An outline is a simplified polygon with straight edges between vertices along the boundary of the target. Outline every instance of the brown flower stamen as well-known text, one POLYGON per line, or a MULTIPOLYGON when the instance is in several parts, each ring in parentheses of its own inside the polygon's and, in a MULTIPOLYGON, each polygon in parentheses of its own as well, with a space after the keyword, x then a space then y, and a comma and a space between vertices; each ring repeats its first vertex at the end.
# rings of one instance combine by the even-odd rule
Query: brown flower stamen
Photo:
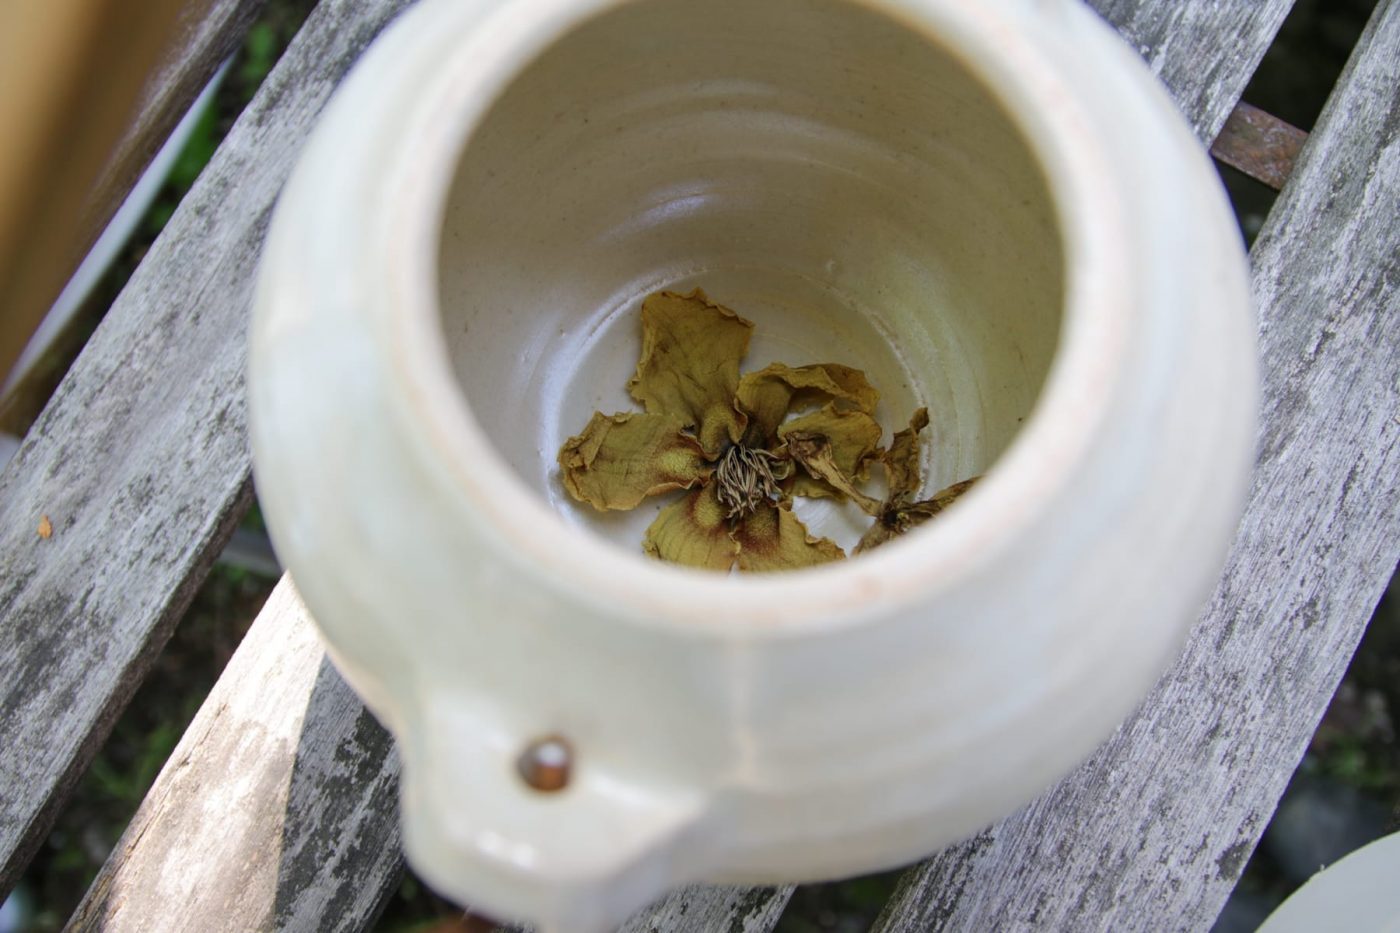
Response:
POLYGON ((767 451, 736 444, 728 449, 721 458, 715 470, 716 492, 720 504, 725 507, 728 519, 739 518, 752 513, 763 503, 772 501, 778 494, 778 482, 773 473, 771 464, 779 458, 767 451))

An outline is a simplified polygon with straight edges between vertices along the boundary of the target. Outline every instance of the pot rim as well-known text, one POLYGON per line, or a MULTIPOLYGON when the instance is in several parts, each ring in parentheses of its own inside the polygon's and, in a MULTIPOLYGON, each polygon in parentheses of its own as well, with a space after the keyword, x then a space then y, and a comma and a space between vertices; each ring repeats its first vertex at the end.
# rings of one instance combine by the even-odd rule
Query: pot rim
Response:
POLYGON ((666 563, 635 554, 566 522, 514 472, 478 424, 452 369, 440 323, 437 278, 445 203, 460 159, 476 128, 516 77, 582 23, 637 0, 511 0, 476 22, 471 40, 453 49, 405 116, 413 129, 400 135, 385 177, 388 231, 381 256, 393 300, 379 310, 388 320, 390 362, 410 433, 450 472, 453 482, 539 581, 636 624, 720 637, 805 633, 849 625, 894 606, 924 601, 989 565, 1074 477, 1077 466, 1091 453, 1125 368, 1124 349, 1137 311, 1127 270, 1133 268, 1133 231, 1111 161, 1079 94, 1029 29, 1011 19, 1049 16, 1031 3, 965 5, 956 0, 841 0, 895 20, 962 64, 999 104, 1024 139, 1045 177, 1063 249, 1064 287, 1060 333, 1049 371, 1026 422, 972 490, 949 513, 858 559, 781 573, 725 575, 666 563))

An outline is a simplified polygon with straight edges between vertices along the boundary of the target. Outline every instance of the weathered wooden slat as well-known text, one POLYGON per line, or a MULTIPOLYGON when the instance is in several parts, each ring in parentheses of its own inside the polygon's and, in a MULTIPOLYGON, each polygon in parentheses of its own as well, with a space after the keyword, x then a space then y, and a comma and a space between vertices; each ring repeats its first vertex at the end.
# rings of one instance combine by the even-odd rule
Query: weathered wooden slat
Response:
MULTIPOLYGON (((1194 121, 1199 128, 1223 121, 1288 4, 1282 0, 1253 4, 1248 9, 1211 0, 1144 0, 1100 6, 1131 14, 1137 32, 1162 46, 1159 61, 1179 80, 1178 99, 1197 101, 1194 121), (1232 43, 1231 66, 1197 71, 1172 55, 1198 52, 1202 39, 1214 29, 1230 32, 1232 43), (1178 27, 1196 38, 1178 43, 1170 37, 1178 27)), ((194 797, 186 797, 184 807, 167 806, 151 816, 147 829, 124 840, 105 868, 89 901, 105 897, 102 891, 127 887, 124 877, 150 877, 151 866, 163 863, 164 846, 153 840, 179 838, 181 834, 218 833, 219 827, 194 797), (168 824, 168 836, 152 835, 156 824, 168 824)), ((205 793, 217 794, 222 783, 244 781, 275 787, 287 781, 286 766, 272 758, 269 771, 260 768, 250 756, 236 760, 228 757, 226 742, 207 738, 191 754, 201 762, 205 793)), ((744 906, 743 894, 711 888, 705 892, 703 902, 689 900, 686 915, 706 918, 702 925, 659 929, 726 929, 737 918, 752 933, 771 926, 782 906, 775 899, 768 910, 751 912, 746 920, 726 905, 744 906)), ((360 786, 352 782, 336 783, 336 793, 356 798, 355 820, 338 829, 349 839, 358 833, 368 838, 387 838, 373 819, 396 820, 392 809, 381 808, 374 799, 387 791, 379 784, 360 786)), ((383 863, 364 854, 360 869, 352 869, 348 860, 337 862, 315 877, 303 878, 303 886, 323 891, 304 895, 304 903, 330 903, 324 891, 334 890, 347 872, 357 872, 364 886, 378 890, 385 884, 383 863)), ((225 868, 255 857, 255 846, 276 846, 276 831, 266 838, 246 835, 237 851, 219 849, 220 855, 182 866, 193 891, 204 878, 217 879, 225 868)), ((333 748, 368 767, 377 745, 359 743, 355 737, 342 735, 332 741, 308 743, 299 755, 305 759, 333 748)), ((334 4, 343 20, 332 23, 340 32, 370 33, 380 22, 381 3, 368 5, 370 9, 350 11, 348 4, 334 4)), ((317 14, 298 38, 299 55, 312 56, 319 43, 330 43, 337 38, 324 32, 328 25, 317 14)), ((260 193, 262 184, 222 170, 215 175, 221 197, 242 201, 247 195, 240 186, 251 183, 260 193)), ((300 101, 294 81, 290 77, 278 84, 278 106, 310 116, 316 108, 300 101)), ((220 929, 233 924, 221 912, 222 904, 209 903, 199 920, 202 928, 220 929)), ((241 916, 276 916, 253 904, 247 904, 241 916)), ((248 636, 247 647, 252 651, 268 629, 264 626, 248 636)), ((320 814, 307 817, 331 832, 332 817, 320 814)), ((268 714, 292 720, 303 713, 285 708, 268 714)), ((276 159, 269 170, 279 179, 286 168, 276 159)), ((264 172, 262 166, 239 163, 241 172, 264 172)), ((169 777, 169 766, 157 783, 156 795, 169 777)), ((231 430, 243 432, 242 414, 231 430)), ((788 892, 785 888, 774 895, 785 903, 788 892)), ((264 727, 277 732, 280 718, 264 727)), ((337 908, 333 915, 338 923, 346 916, 337 908)), ((230 351, 242 360, 242 346, 230 351)), ((327 773, 334 773, 333 762, 325 762, 327 773)), ((372 916, 364 914, 358 922, 368 924, 372 916)), ((670 917, 664 905, 657 916, 670 917)), ((301 132, 304 124, 298 122, 292 132, 301 132)), ((92 916, 89 904, 81 916, 92 916)), ((219 352, 212 345, 202 352, 219 352)))
POLYGON ((776 924, 793 891, 792 886, 747 888, 702 886, 693 886, 676 890, 656 904, 639 913, 622 926, 619 933, 740 933, 768 933, 776 924))
POLYGON ((83 242, 89 247, 105 227, 188 108, 219 67, 237 46, 267 0, 186 0, 166 54, 144 86, 131 123, 115 147, 93 189, 81 221, 83 242))
POLYGON ((1209 142, 1217 136, 1293 4, 1291 0, 1088 0, 1139 52, 1165 84, 1190 121, 1199 139, 1209 142))
POLYGON ((69 930, 354 930, 376 914, 396 882, 402 864, 395 792, 399 766, 389 737, 326 661, 309 618, 288 578, 284 577, 177 747, 69 925, 69 930), (146 859, 127 858, 139 845, 146 859))
POLYGON ((295 42, 189 194, 0 478, 0 750, 0 892, 7 891, 51 823, 52 817, 145 673, 248 500, 250 488, 243 385, 246 318, 256 263, 273 202, 316 115, 350 64, 406 0, 358 3, 336 0, 318 8, 304 41, 295 42), (43 514, 52 517, 53 536, 42 539, 35 531, 43 514))
POLYGON ((1281 189, 1291 173, 1308 134, 1286 122, 1242 101, 1232 112, 1210 149, 1212 156, 1276 190, 1281 189))
POLYGON ((878 931, 1054 929, 1099 930, 1208 929, 1244 866, 1355 649, 1400 552, 1400 382, 1400 90, 1400 0, 1383 1, 1256 243, 1253 256, 1265 382, 1260 461, 1250 504, 1219 588, 1178 661, 1138 711, 1085 766, 1028 808, 907 874, 877 927, 878 931))

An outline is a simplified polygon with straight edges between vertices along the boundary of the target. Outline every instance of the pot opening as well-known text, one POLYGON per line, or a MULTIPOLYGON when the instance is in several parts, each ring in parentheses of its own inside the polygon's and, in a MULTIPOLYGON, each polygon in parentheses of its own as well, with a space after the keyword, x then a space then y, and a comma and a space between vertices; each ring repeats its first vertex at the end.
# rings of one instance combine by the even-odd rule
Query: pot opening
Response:
MULTIPOLYGON (((861 369, 882 396, 874 413, 887 443, 924 406, 931 424, 923 433, 923 496, 988 470, 1028 419, 1050 370, 1061 330, 1065 289, 1064 252, 1052 194, 1034 150, 993 93, 948 46, 874 8, 852 0, 637 0, 610 8, 573 27, 524 68, 491 107, 461 153, 447 204, 438 262, 441 326, 457 379, 481 427, 522 480, 568 521, 637 554, 646 528, 680 492, 651 497, 632 511, 600 512, 571 498, 561 481, 557 452, 593 415, 642 410, 626 389, 641 350, 640 306, 648 294, 697 288, 755 324, 743 372, 779 362, 792 366, 830 362, 861 369)), ((794 509, 813 534, 831 538, 848 551, 872 521, 853 504, 800 498, 794 509)), ((869 492, 882 496, 877 466, 869 492)))

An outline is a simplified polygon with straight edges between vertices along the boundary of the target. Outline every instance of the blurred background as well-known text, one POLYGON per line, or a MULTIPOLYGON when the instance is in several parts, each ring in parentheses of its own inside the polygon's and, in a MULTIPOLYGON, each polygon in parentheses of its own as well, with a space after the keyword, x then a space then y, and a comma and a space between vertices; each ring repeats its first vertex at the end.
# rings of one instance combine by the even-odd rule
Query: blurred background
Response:
MULTIPOLYGON (((254 507, 80 785, 15 893, 0 911, 0 933, 61 929, 280 575, 254 507)), ((1393 580, 1261 843, 1215 928, 1222 933, 1247 933, 1319 867, 1376 838, 1400 830, 1400 750, 1395 733, 1400 710, 1400 590, 1393 580)), ((63 318, 23 360, 24 375, 0 391, 0 465, 30 426, 102 316, 314 5, 314 0, 270 0, 238 51, 183 125, 181 140, 148 185, 147 203, 107 248, 108 256, 76 296, 69 295, 63 318)), ((1376 0, 1299 0, 1243 98, 1305 131, 1311 129, 1376 0)), ((868 929, 897 883, 898 871, 834 884, 801 887, 777 927, 780 933, 856 932, 868 929)), ((459 913, 407 872, 377 927, 385 931, 482 929, 458 923, 459 913)), ((1223 165, 1221 170, 1247 241, 1259 232, 1276 193, 1223 165)))

